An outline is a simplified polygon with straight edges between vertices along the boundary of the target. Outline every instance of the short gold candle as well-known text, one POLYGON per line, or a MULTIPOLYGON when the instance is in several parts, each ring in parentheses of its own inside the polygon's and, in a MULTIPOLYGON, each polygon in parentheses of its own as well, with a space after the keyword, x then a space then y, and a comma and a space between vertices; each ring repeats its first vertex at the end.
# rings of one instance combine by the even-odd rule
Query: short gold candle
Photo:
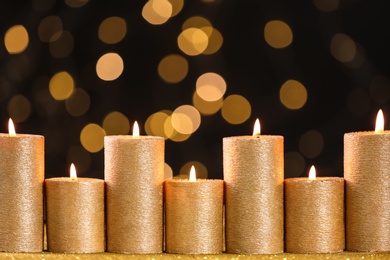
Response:
POLYGON ((291 253, 329 253, 342 252, 345 246, 344 211, 344 179, 337 177, 319 177, 314 180, 306 178, 290 178, 285 180, 285 238, 286 252, 291 253))
POLYGON ((7 252, 41 252, 43 248, 43 193, 44 171, 44 137, 39 135, 34 135, 18 134, 14 136, 7 134, 0 134, 0 239, 0 251, 7 252))
POLYGON ((223 247, 223 194, 224 184, 222 180, 212 180, 198 179, 194 182, 186 180, 168 180, 164 182, 166 215, 165 226, 165 244, 167 253, 192 254, 217 254, 222 253, 223 247))
POLYGON ((163 192, 164 170, 164 138, 160 137, 144 136, 132 137, 134 136, 105 136, 105 168, 107 219, 107 251, 121 253, 146 254, 161 253, 163 245, 163 192))

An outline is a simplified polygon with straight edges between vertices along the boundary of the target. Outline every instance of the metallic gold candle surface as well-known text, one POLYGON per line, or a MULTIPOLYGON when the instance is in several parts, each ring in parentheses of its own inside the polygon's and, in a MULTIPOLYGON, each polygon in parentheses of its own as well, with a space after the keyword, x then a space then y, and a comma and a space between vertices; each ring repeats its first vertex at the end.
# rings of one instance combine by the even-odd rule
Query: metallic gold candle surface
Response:
POLYGON ((107 219, 107 251, 121 253, 146 254, 161 253, 163 245, 163 192, 164 170, 164 138, 160 137, 146 136, 105 136, 105 168, 107 219))
POLYGON ((0 251, 9 252, 41 252, 43 248, 43 193, 44 171, 44 137, 39 135, 34 135, 18 134, 14 136, 7 134, 0 134, 0 251))
POLYGON ((346 133, 344 136, 344 177, 346 181, 346 249, 350 251, 367 251, 371 252, 390 251, 390 131, 383 131, 383 124, 381 128, 376 134, 374 131, 368 132, 358 132, 346 133))
POLYGON ((286 252, 293 253, 328 253, 343 252, 345 245, 344 210, 344 179, 337 177, 320 177, 315 179, 303 178, 290 178, 285 180, 285 240, 286 252))
POLYGON ((253 136, 245 136, 227 137, 223 138, 223 163, 225 186, 226 222, 226 249, 227 253, 250 254, 274 254, 283 252, 284 248, 284 216, 283 203, 284 159, 284 140, 282 136, 270 135, 255 135, 253 136))
POLYGON ((167 253, 190 254, 215 254, 222 253, 223 247, 223 196, 224 184, 223 180, 213 180, 199 179, 192 181, 178 179, 176 180, 168 180, 164 182, 165 218, 166 216, 165 229, 165 244, 167 253))
POLYGON ((67 177, 61 178, 50 178, 45 180, 46 190, 46 206, 47 220, 46 224, 47 234, 47 243, 48 251, 58 253, 97 253, 105 251, 105 233, 104 210, 104 181, 100 179, 88 178, 77 178, 77 181, 67 177))

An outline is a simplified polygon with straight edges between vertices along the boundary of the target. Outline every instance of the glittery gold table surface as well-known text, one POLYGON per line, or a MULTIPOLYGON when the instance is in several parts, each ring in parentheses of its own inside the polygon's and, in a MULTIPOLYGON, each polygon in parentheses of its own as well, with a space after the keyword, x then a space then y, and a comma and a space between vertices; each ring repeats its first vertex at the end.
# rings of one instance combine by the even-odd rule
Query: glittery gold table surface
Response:
POLYGON ((129 259, 147 259, 151 260, 168 259, 205 259, 209 260, 226 259, 262 259, 266 260, 271 259, 281 260, 300 259, 306 260, 327 259, 343 259, 347 260, 368 259, 390 259, 390 252, 380 253, 361 253, 345 252, 334 254, 291 254, 287 253, 266 255, 248 255, 226 254, 204 255, 191 255, 169 254, 156 254, 134 255, 111 253, 87 254, 61 254, 45 252, 41 253, 0 253, 0 259, 29 259, 38 260, 43 259, 47 260, 76 259, 85 260, 92 259, 114 260, 129 259))

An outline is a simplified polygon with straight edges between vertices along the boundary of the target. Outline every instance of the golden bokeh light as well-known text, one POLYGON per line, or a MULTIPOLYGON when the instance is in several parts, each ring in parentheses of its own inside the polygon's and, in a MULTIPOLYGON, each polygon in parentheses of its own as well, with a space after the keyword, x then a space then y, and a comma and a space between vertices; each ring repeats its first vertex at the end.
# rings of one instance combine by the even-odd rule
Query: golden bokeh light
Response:
POLYGON ((159 25, 164 23, 168 21, 168 20, 171 16, 173 11, 172 6, 172 4, 167 0, 150 0, 145 3, 145 4, 142 10, 142 15, 145 20, 151 24, 155 25, 159 25))
POLYGON ((324 146, 324 142, 322 134, 315 130, 309 130, 300 137, 299 144, 299 149, 302 154, 307 158, 312 159, 320 155, 322 151, 324 146))
POLYGON ((69 6, 74 8, 78 8, 82 7, 88 3, 90 1, 88 0, 65 0, 65 3, 69 6))
POLYGON ((67 110, 70 115, 75 116, 81 116, 85 114, 88 110, 90 107, 90 97, 88 93, 83 89, 81 88, 75 88, 72 94, 69 98, 65 100, 65 105, 67 110))
POLYGON ((160 62, 158 66, 158 73, 159 75, 165 82, 170 83, 177 83, 181 81, 187 76, 189 69, 188 61, 182 56, 180 55, 175 54, 172 54, 165 56, 160 62))
POLYGON ((192 16, 185 21, 182 26, 182 31, 185 31, 186 29, 195 28, 199 28, 197 29, 203 28, 207 28, 205 31, 208 37, 209 36, 211 35, 212 25, 210 21, 204 17, 200 16, 192 16))
POLYGON ((51 15, 53 16, 48 16, 41 20, 38 27, 38 33, 39 39, 43 42, 49 42, 59 40, 57 39, 61 36, 63 29, 63 25, 62 21, 60 17, 55 15, 51 15))
POLYGON ((203 74, 197 79, 196 84, 196 91, 199 97, 209 102, 216 101, 222 98, 226 91, 226 83, 222 76, 216 73, 210 72, 209 73, 205 73, 203 74))
POLYGON ((293 34, 291 29, 289 25, 282 21, 278 20, 274 20, 266 23, 264 30, 264 36, 265 40, 271 47, 276 48, 284 48, 288 46, 292 43, 293 39, 293 34))
MULTIPOLYGON (((50 41, 49 46, 49 50, 51 55, 55 58, 64 58, 68 56, 73 51, 74 43, 73 37, 71 33, 67 31, 63 31, 63 32, 57 34, 61 35, 54 41, 50 41)), ((57 37, 56 35, 55 38, 57 37)))
POLYGON ((165 137, 163 138, 167 139, 169 137, 166 133, 165 128, 164 126, 166 121, 170 116, 167 111, 161 111, 159 112, 153 113, 153 114, 149 116, 145 123, 145 130, 148 135, 165 137))
POLYGON ((104 140, 105 132, 103 128, 96 124, 90 123, 83 128, 80 134, 80 141, 85 150, 90 151, 88 152, 94 153, 98 152, 103 149, 104 145, 104 140))
POLYGON ((90 167, 91 163, 91 154, 86 151, 83 147, 79 146, 74 146, 69 149, 67 156, 67 159, 68 163, 74 162, 73 163, 78 166, 77 167, 77 175, 82 177, 82 173, 87 172, 90 167))
POLYGON ((313 0, 313 4, 315 5, 317 9, 323 12, 331 12, 337 10, 339 6, 339 0, 313 0))
MULTIPOLYGON (((223 42, 223 37, 221 33, 216 29, 215 28, 211 28, 211 34, 209 35, 209 39, 207 47, 204 51, 203 54, 209 55, 212 54, 216 53, 222 46, 223 42)), ((204 31, 206 30, 204 28, 200 28, 204 31)))
POLYGON ((196 178, 199 179, 207 179, 208 175, 208 171, 206 166, 200 162, 198 161, 191 161, 186 163, 180 168, 179 175, 175 177, 181 179, 188 179, 191 167, 194 166, 194 167, 196 171, 196 178))
POLYGON ((4 44, 7 51, 11 54, 18 54, 22 52, 28 47, 29 41, 29 37, 28 33, 26 29, 23 25, 14 25, 6 31, 4 38, 4 44))
POLYGON ((109 135, 125 135, 129 134, 130 130, 130 122, 128 118, 123 114, 117 111, 113 111, 107 115, 106 116, 103 121, 103 130, 104 128, 106 134, 109 135))
POLYGON ((390 95, 390 80, 386 77, 382 75, 378 75, 374 76, 370 83, 370 84, 369 88, 372 99, 376 102, 380 104, 384 104, 389 101, 390 95))
POLYGON ((106 18, 104 21, 103 20, 99 26, 98 32, 98 36, 101 41, 107 44, 115 44, 121 41, 125 36, 127 31, 127 27, 126 22, 123 18, 115 16, 114 16, 106 18))
POLYGON ((25 96, 21 95, 14 95, 9 101, 7 107, 8 113, 10 117, 15 123, 19 123, 24 121, 30 116, 31 112, 31 104, 30 102, 25 96))
POLYGON ((224 100, 221 110, 222 116, 225 120, 231 124, 240 124, 248 120, 251 114, 251 106, 248 100, 244 97, 240 95, 234 94, 229 96, 224 100))
POLYGON ((199 112, 194 106, 188 105, 182 105, 174 110, 171 116, 172 124, 173 128, 178 132, 186 135, 194 133, 199 127, 201 122, 201 117, 199 112))
POLYGON ((188 28, 180 33, 177 40, 179 48, 181 51, 190 56, 194 56, 202 54, 206 49, 208 45, 209 39, 207 35, 203 30, 195 28, 188 28))
POLYGON ((106 81, 111 81, 117 79, 122 73, 124 68, 124 64, 122 58, 116 53, 107 53, 100 57, 96 65, 96 71, 99 78, 106 81))
POLYGON ((64 100, 70 97, 72 94, 74 90, 74 82, 73 78, 69 73, 65 71, 63 71, 56 73, 50 80, 49 84, 49 88, 51 96, 56 100, 64 100))
POLYGON ((171 167, 165 162, 164 165, 164 180, 169 180, 173 178, 173 171, 171 167))
POLYGON ((284 162, 285 176, 287 178, 298 177, 304 172, 306 164, 304 158, 299 152, 293 151, 294 152, 289 152, 285 154, 284 162))
POLYGON ((182 9, 184 5, 184 0, 167 0, 171 3, 172 7, 172 12, 171 17, 173 17, 177 15, 182 9))
POLYGON ((172 124, 172 118, 170 115, 166 120, 164 124, 164 130, 169 139, 175 142, 183 142, 187 140, 191 135, 192 134, 182 134, 175 130, 172 124))
POLYGON ((282 86, 279 93, 280 100, 283 105, 290 109, 298 109, 302 108, 305 104, 307 100, 307 91, 304 85, 298 81, 290 79, 285 82, 282 86))
POLYGON ((340 33, 333 35, 330 46, 330 49, 331 53, 335 59, 336 59, 341 62, 349 62, 353 61, 356 55, 357 49, 356 45, 353 39, 347 35, 340 33))
POLYGON ((223 104, 223 98, 217 99, 219 100, 209 102, 199 97, 196 91, 195 90, 193 97, 193 104, 198 111, 203 115, 212 115, 218 112, 221 108, 223 104))

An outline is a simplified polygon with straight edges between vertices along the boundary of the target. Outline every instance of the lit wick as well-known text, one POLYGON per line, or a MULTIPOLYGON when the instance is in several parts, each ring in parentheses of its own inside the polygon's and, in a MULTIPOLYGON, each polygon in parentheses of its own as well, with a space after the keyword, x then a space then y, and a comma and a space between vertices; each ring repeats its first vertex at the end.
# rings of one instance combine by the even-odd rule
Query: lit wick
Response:
POLYGON ((189 181, 192 182, 196 182, 196 172, 194 166, 192 165, 190 170, 189 181))
POLYGON ((139 127, 137 121, 135 121, 133 127, 133 137, 138 137, 140 136, 139 131, 139 127))
POLYGON ((72 163, 70 167, 70 179, 73 180, 77 180, 77 175, 75 167, 73 163, 72 163))
POLYGON ((16 133, 14 125, 12 119, 10 118, 8 123, 9 135, 12 136, 16 136, 16 133))
POLYGON ((375 129, 375 133, 380 133, 384 131, 384 118, 382 110, 380 109, 377 114, 376 121, 375 129))
POLYGON ((257 137, 259 136, 261 131, 259 119, 256 119, 254 126, 253 135, 253 137, 257 137))
POLYGON ((312 166, 311 167, 309 171, 309 180, 315 180, 316 178, 316 171, 314 165, 312 166))

